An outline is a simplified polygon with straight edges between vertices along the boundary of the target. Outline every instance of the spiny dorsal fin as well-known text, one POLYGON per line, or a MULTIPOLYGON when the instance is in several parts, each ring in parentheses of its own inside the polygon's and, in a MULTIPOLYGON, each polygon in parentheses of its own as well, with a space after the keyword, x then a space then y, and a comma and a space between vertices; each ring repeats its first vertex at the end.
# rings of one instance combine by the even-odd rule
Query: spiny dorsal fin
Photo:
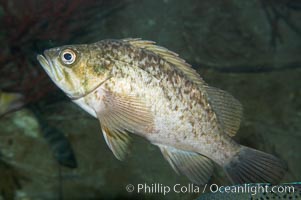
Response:
POLYGON ((212 108, 216 114, 219 121, 224 129, 225 133, 232 137, 236 134, 239 128, 242 116, 242 107, 239 101, 236 99, 230 94, 222 90, 209 86, 205 86, 205 88, 208 94, 208 98, 210 103, 211 103, 212 108))
POLYGON ((146 40, 142 40, 139 38, 131 38, 127 39, 122 40, 126 42, 127 42, 134 46, 148 50, 160 56, 169 63, 174 65, 176 69, 180 71, 191 81, 198 85, 200 84, 204 84, 204 82, 198 73, 192 68, 190 64, 186 63, 185 60, 181 59, 178 55, 178 54, 158 45, 155 45, 155 42, 146 40))
POLYGON ((110 92, 105 92, 104 99, 103 98, 104 107, 101 111, 97 112, 97 116, 100 121, 103 133, 107 143, 109 147, 117 158, 120 160, 123 160, 128 149, 129 144, 130 140, 127 132, 139 134, 147 134, 151 129, 153 125, 153 118, 149 109, 142 101, 134 96, 125 95, 117 94, 113 94, 110 92))
POLYGON ((181 173, 187 176, 190 181, 197 184, 202 185, 208 182, 213 172, 213 165, 212 161, 208 158, 200 154, 198 154, 194 152, 190 152, 181 150, 168 146, 167 146, 156 144, 160 149, 164 157, 178 174, 181 173))

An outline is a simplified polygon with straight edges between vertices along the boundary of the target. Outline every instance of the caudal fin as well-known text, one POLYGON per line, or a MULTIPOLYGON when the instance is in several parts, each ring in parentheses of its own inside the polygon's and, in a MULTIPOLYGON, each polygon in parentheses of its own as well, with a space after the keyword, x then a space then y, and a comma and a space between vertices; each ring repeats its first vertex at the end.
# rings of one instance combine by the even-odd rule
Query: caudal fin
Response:
POLYGON ((287 170, 286 164, 282 161, 274 156, 248 147, 242 146, 240 151, 236 154, 228 164, 224 166, 225 171, 228 176, 235 184, 248 183, 276 183, 280 181, 284 175, 287 170))

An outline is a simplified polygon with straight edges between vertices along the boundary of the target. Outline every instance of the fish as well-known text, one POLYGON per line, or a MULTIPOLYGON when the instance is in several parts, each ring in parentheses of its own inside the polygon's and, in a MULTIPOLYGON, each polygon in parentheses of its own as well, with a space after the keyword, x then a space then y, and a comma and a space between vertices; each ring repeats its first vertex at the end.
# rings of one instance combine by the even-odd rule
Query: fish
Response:
POLYGON ((99 120, 102 132, 106 143, 117 159, 124 160, 129 152, 132 139, 130 134, 135 134, 144 138, 161 150, 163 156, 177 173, 185 175, 191 182, 202 185, 208 182, 212 176, 215 165, 221 166, 231 181, 236 184, 260 182, 275 183, 281 180, 287 170, 286 162, 272 155, 240 144, 233 140, 239 128, 242 116, 242 105, 230 94, 220 89, 208 85, 194 69, 183 59, 177 54, 163 47, 159 46, 154 42, 137 38, 128 39, 108 39, 88 44, 82 44, 66 45, 45 50, 43 54, 37 55, 37 59, 48 75, 57 86, 75 103, 91 115, 99 120))
POLYGON ((47 142, 50 147, 54 157, 58 163, 62 166, 68 167, 69 168, 74 169, 78 167, 76 156, 71 143, 70 143, 68 139, 65 135, 65 133, 54 126, 49 124, 41 112, 41 107, 35 104, 29 104, 27 107, 32 111, 34 115, 35 115, 40 127, 41 133, 43 137, 47 142))
POLYGON ((77 168, 78 166, 76 157, 72 146, 68 139, 62 131, 57 128, 53 126, 51 126, 47 123, 44 123, 42 126, 40 122, 40 124, 41 128, 43 137, 45 138, 49 145, 52 151, 54 157, 60 165, 73 169, 77 168))
POLYGON ((18 93, 11 92, 7 92, 0 90, 0 117, 5 115, 9 113, 17 110, 24 106, 24 97, 22 94, 18 93))
POLYGON ((301 185, 300 181, 295 183, 287 183, 279 185, 261 184, 252 184, 244 185, 226 186, 218 190, 220 191, 214 190, 214 192, 202 194, 197 200, 221 200, 219 199, 228 200, 262 200, 266 199, 289 200, 301 200, 301 185))

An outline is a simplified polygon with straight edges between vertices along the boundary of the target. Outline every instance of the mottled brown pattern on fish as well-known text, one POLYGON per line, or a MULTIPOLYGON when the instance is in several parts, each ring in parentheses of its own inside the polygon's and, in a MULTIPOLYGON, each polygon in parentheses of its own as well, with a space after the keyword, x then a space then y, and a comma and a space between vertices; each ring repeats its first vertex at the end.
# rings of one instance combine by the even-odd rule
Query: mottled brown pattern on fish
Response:
POLYGON ((106 58, 113 61, 116 60, 127 63, 127 64, 137 66, 143 70, 147 71, 149 73, 157 79, 162 80, 160 83, 160 87, 164 88, 167 84, 173 86, 174 93, 169 94, 165 89, 164 91, 167 99, 170 100, 172 95, 177 94, 181 101, 187 101, 190 109, 198 103, 210 113, 207 114, 212 114, 212 118, 214 116, 213 112, 210 112, 210 106, 205 98, 201 98, 205 96, 205 95, 201 93, 200 88, 191 81, 180 71, 175 69, 173 65, 167 62, 159 56, 148 50, 143 49, 135 47, 125 42, 113 40, 108 40, 97 43, 101 48, 104 52, 102 53, 108 57, 106 58), (184 99, 184 94, 190 94, 190 99, 184 99), (182 82, 185 84, 179 84, 182 82), (183 87, 178 87, 180 85, 183 87))
MULTIPOLYGON (((181 101, 181 105, 185 105, 186 109, 183 109, 183 106, 182 109, 177 111, 182 114, 179 119, 185 121, 185 120, 189 121, 192 127, 191 132, 186 132, 181 135, 183 136, 170 135, 175 141, 179 142, 187 140, 188 141, 192 139, 197 140, 201 137, 205 135, 209 135, 210 137, 206 144, 209 145, 215 141, 212 140, 219 139, 220 132, 215 116, 213 112, 205 113, 204 110, 211 110, 210 106, 204 97, 204 99, 200 99, 201 96, 205 96, 197 89, 197 86, 191 82, 186 80, 184 76, 177 71, 172 70, 172 65, 160 59, 163 64, 164 69, 169 69, 173 76, 168 76, 168 74, 162 73, 161 66, 154 65, 152 71, 150 68, 146 68, 149 74, 154 78, 154 74, 157 80, 160 80, 157 86, 152 86, 162 89, 165 95, 166 101, 170 102, 169 109, 174 110, 173 107, 175 102, 175 98, 177 98, 177 101, 181 101), (199 130, 200 122, 205 121, 211 124, 211 129, 203 132, 199 130), (185 85, 185 87, 181 87, 177 86, 176 81, 181 86, 185 85), (191 93, 183 92, 185 91, 191 91, 191 93)), ((131 77, 133 73, 127 74, 124 72, 127 67, 132 68, 139 65, 140 70, 139 62, 132 63, 134 62, 126 63, 125 61, 121 61, 125 63, 121 66, 121 69, 117 70, 115 74, 112 74, 113 77, 123 77, 128 76, 129 81, 127 82, 131 85, 135 85, 137 80, 136 79, 140 80, 143 78, 137 78, 137 74, 139 74, 139 71, 135 71, 135 78, 131 77)), ((111 84, 111 86, 105 85, 108 90, 113 90, 114 84, 111 84)), ((150 87, 146 83, 144 87, 150 87)), ((114 58, 116 61, 121 59, 114 58)), ((216 151, 218 152, 218 148, 216 151)))

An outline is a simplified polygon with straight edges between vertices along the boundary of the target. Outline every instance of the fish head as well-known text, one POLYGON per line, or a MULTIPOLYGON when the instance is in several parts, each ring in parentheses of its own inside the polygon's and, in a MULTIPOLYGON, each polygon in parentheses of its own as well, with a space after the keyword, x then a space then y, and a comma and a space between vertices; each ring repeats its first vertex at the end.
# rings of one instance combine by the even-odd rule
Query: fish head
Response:
POLYGON ((110 73, 110 62, 104 58, 102 54, 101 49, 96 48, 87 44, 83 44, 81 45, 68 45, 60 47, 54 48, 49 49, 44 51, 43 55, 38 55, 37 58, 39 62, 52 80, 52 81, 72 99, 77 99, 85 96, 100 86, 104 82, 109 79, 110 73))

